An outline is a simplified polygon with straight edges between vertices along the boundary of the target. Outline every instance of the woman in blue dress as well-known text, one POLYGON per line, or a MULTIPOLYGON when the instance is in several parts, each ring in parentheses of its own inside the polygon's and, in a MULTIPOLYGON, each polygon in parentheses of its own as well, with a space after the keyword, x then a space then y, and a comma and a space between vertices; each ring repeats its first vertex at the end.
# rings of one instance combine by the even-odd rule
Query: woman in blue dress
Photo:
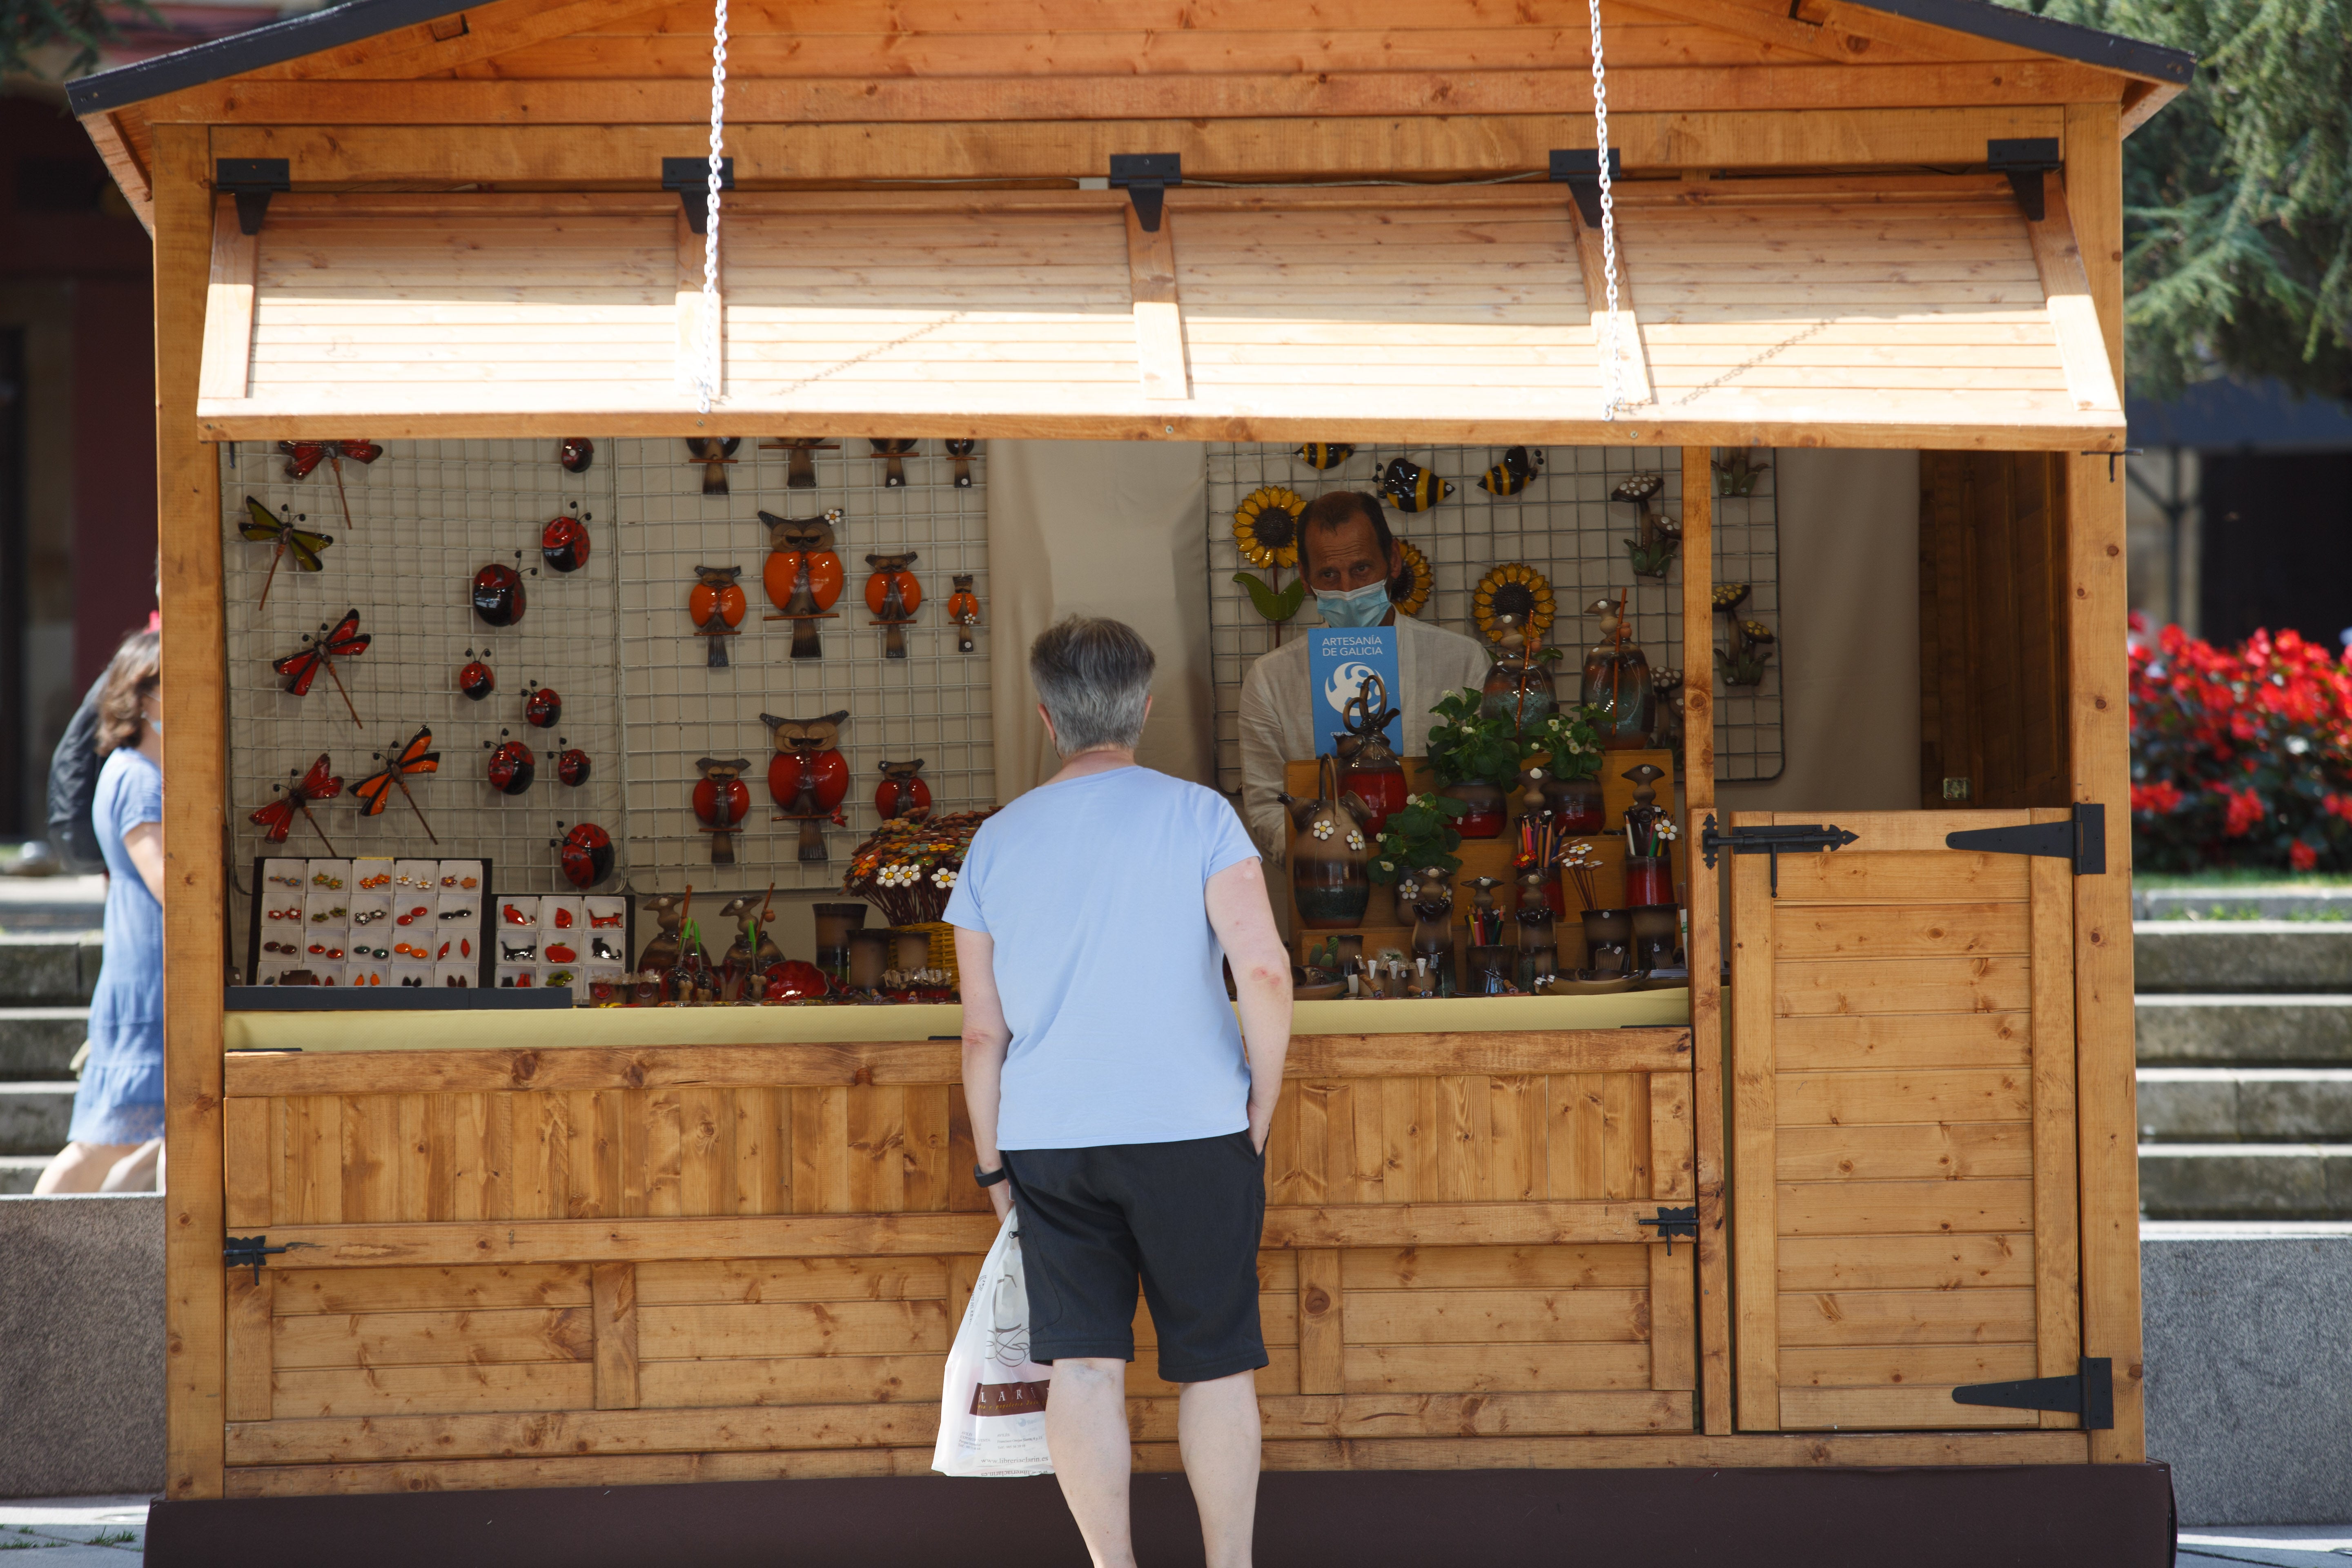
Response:
POLYGON ((99 711, 98 750, 104 758, 91 813, 109 874, 102 963, 89 1018, 89 1055, 77 1090, 68 1144, 45 1170, 35 1189, 37 1195, 145 1187, 147 1169, 157 1165, 163 1117, 162 889, 163 874, 162 730, 159 697, 159 633, 145 630, 126 638, 109 666, 99 711))

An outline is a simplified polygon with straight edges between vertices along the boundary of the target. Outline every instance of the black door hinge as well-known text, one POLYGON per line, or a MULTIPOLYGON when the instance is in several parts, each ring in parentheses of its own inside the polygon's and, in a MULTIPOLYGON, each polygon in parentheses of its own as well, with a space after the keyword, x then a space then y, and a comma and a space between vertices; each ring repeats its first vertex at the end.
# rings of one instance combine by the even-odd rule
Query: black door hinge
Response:
POLYGON ((282 1254, 297 1248, 315 1247, 318 1244, 300 1242, 274 1247, 267 1245, 266 1235, 246 1237, 226 1237, 223 1255, 225 1266, 230 1269, 242 1267, 251 1267, 257 1284, 265 1257, 282 1254))
MULTIPOLYGON (((1581 217, 1588 227, 1598 231, 1603 220, 1601 201, 1599 156, 1596 149, 1554 149, 1549 151, 1549 180, 1568 184, 1581 217)), ((1612 183, 1622 177, 1622 152, 1613 146, 1609 154, 1609 174, 1612 183)))
POLYGON ((2043 221, 2046 211, 2044 176, 2062 168, 2059 140, 2053 138, 2025 139, 1992 139, 1988 142, 1988 165, 1990 171, 2006 174, 2026 219, 2034 222, 2043 221))
MULTIPOLYGON (((676 192, 680 197, 691 232, 699 235, 708 233, 709 157, 664 157, 661 162, 661 182, 663 190, 676 192)), ((736 186, 732 157, 720 159, 720 189, 732 190, 736 186)))
POLYGON ((2115 1426, 2111 1358, 2082 1357, 2076 1375, 1965 1385, 1952 1389, 1954 1403, 1979 1406, 2076 1414, 2086 1430, 2109 1430, 2115 1426))
POLYGON ((2104 805, 2096 803, 2077 803, 2069 821, 1958 831, 1946 835, 1948 848, 2067 859, 2077 877, 2105 874, 2105 861, 2104 805))
POLYGON ((1108 184, 1110 187, 1127 189, 1143 232, 1157 233, 1160 226, 1165 189, 1183 184, 1180 153, 1111 154, 1108 184))
POLYGON ((1660 1205, 1654 1218, 1637 1218, 1634 1223, 1639 1226, 1655 1226, 1659 1237, 1665 1240, 1667 1255, 1672 1256, 1672 1239, 1678 1236, 1696 1241, 1698 1237, 1697 1210, 1696 1206, 1671 1207, 1660 1205))
POLYGON ((1717 866, 1718 851, 1727 850, 1735 854, 1765 854, 1770 858, 1769 887, 1772 896, 1777 896, 1778 860, 1780 854, 1834 851, 1856 841, 1859 836, 1832 825, 1796 825, 1736 827, 1724 832, 1717 827, 1715 816, 1710 813, 1703 821, 1701 838, 1704 864, 1710 869, 1717 866))
POLYGON ((272 194, 290 191, 290 160, 280 158, 224 158, 215 160, 215 191, 235 195, 241 233, 248 237, 261 233, 272 194))

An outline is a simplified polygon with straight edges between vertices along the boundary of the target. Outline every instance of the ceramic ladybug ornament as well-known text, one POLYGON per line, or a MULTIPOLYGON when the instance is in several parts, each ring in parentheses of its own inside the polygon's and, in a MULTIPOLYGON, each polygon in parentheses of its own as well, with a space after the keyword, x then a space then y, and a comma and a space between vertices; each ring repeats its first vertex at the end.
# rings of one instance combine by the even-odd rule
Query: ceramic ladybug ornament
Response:
POLYGON ((760 718, 770 729, 775 751, 767 773, 770 794, 779 809, 777 820, 797 820, 801 825, 798 857, 803 862, 823 862, 828 858, 822 830, 824 823, 844 824, 838 809, 849 784, 849 769, 838 748, 839 729, 850 715, 845 710, 811 719, 795 720, 762 713, 760 718))
POLYGON ((559 463, 565 471, 577 475, 586 473, 593 465, 595 450, 593 439, 585 437, 562 438, 559 444, 557 456, 559 463))
POLYGON ((522 572, 514 566, 495 563, 483 566, 474 576, 470 595, 473 610, 484 624, 497 629, 511 627, 522 619, 528 604, 522 572))
POLYGON ((530 686, 524 708, 524 719, 527 723, 539 729, 551 729, 560 721, 562 707, 562 698, 554 689, 533 681, 530 686))
POLYGON ((591 543, 586 525, 593 515, 583 512, 575 500, 567 511, 550 520, 543 527, 541 543, 542 561, 551 570, 560 574, 567 574, 579 570, 587 561, 591 552, 591 543))
POLYGON ((735 864, 732 837, 750 808, 750 791, 740 775, 751 766, 748 757, 726 760, 703 757, 695 764, 703 775, 692 793, 693 808, 700 828, 712 835, 711 862, 715 867, 735 864))
POLYGON ((763 587, 778 612, 764 618, 793 622, 792 658, 821 658, 818 621, 835 616, 834 609, 845 584, 845 572, 836 550, 836 530, 844 515, 837 508, 815 517, 787 519, 761 510, 758 515, 770 530, 771 552, 763 566, 763 587))
POLYGON ((560 868, 571 885, 583 891, 593 888, 611 875, 614 862, 614 848, 607 832, 593 823, 581 823, 571 826, 558 845, 560 868))
POLYGON ((884 488, 903 488, 908 484, 903 461, 904 456, 916 450, 919 442, 912 438, 868 438, 875 456, 885 460, 884 488))
POLYGON ((472 647, 467 650, 467 661, 458 671, 455 680, 459 693, 478 703, 491 695, 496 688, 495 675, 487 661, 489 651, 486 646, 478 655, 472 647))
POLYGON ((502 795, 515 796, 527 793, 535 778, 536 758, 531 750, 521 742, 504 738, 508 732, 502 730, 500 742, 484 742, 490 749, 486 770, 488 783, 502 795))
POLYGON ((952 576, 953 592, 947 605, 948 616, 957 627, 958 652, 969 654, 976 650, 972 631, 980 619, 980 605, 973 585, 976 574, 959 574, 952 576))
POLYGON ((919 557, 916 552, 880 554, 869 553, 865 558, 872 571, 864 592, 868 607, 876 617, 873 624, 886 627, 885 658, 903 660, 908 655, 902 628, 913 621, 922 597, 919 582, 908 568, 919 557))
POLYGON ((580 788, 588 782, 592 773, 591 759, 583 750, 572 747, 560 736, 558 745, 563 747, 557 758, 556 765, 559 781, 568 787, 580 788))
POLYGON ((953 486, 958 489, 970 489, 974 485, 971 470, 971 461, 978 444, 975 439, 950 439, 944 443, 946 453, 953 461, 953 486))
POLYGON ((933 803, 927 783, 919 776, 925 761, 917 759, 908 762, 882 762, 883 782, 877 786, 874 799, 875 809, 883 821, 895 820, 902 816, 929 812, 933 803))
POLYGON ((741 572, 740 566, 717 567, 697 565, 697 582, 689 593, 689 614, 700 635, 707 638, 707 667, 713 668, 728 668, 729 663, 724 638, 737 634, 746 611, 746 599, 739 581, 741 572))

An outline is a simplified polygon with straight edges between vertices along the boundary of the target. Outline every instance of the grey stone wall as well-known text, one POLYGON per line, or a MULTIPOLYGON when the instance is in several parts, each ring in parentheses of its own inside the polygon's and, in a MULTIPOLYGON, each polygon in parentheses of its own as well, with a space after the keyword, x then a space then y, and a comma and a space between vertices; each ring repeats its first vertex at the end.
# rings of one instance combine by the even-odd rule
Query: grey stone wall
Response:
POLYGON ((2144 1342, 2149 1457, 2171 1463, 2182 1524, 2332 1523, 2352 1519, 2352 1226, 2330 1234, 2249 1236, 2222 1234, 2143 1237, 2144 1342))
POLYGON ((160 1490, 164 1478, 164 1199, 155 1194, 59 1197, 0 1197, 0 1497, 74 1496, 160 1490))

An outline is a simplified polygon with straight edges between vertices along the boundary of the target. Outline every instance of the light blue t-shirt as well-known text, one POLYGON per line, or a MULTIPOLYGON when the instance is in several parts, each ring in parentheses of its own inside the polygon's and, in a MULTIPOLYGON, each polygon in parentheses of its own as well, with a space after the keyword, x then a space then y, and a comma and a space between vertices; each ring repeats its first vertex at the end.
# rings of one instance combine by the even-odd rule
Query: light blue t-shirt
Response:
POLYGON ((1222 976, 1223 952, 1205 914, 1204 884, 1216 872, 1259 854, 1230 804, 1215 792, 1137 765, 1038 786, 991 817, 977 831, 944 915, 948 922, 993 937, 993 973, 1012 1037, 1003 1075, 998 1146, 1018 1150, 1160 1142, 1223 1136, 1246 1129, 1250 1079, 1239 1029, 1222 976))

